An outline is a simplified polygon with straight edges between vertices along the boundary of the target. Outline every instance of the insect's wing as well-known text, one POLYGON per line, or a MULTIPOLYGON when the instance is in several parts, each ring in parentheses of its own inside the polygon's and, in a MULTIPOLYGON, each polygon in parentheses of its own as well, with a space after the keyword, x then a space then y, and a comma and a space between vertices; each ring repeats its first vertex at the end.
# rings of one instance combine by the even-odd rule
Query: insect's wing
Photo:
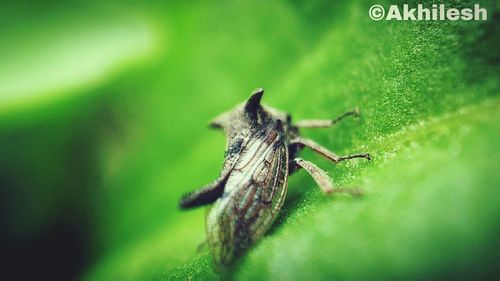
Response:
POLYGON ((277 215, 284 201, 287 187, 288 167, 288 151, 282 127, 272 126, 263 131, 259 136, 254 136, 244 147, 227 181, 223 195, 212 207, 207 217, 207 235, 211 250, 216 263, 229 264, 233 259, 244 251, 250 244, 258 239, 269 229, 277 215))

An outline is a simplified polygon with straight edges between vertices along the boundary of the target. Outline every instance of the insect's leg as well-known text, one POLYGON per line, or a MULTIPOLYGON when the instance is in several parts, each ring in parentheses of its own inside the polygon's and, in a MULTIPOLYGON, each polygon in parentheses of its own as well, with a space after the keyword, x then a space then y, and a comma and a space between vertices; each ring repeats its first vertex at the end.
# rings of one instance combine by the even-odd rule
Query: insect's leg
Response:
POLYGON ((324 128, 329 127, 339 122, 346 117, 351 116, 355 116, 355 117, 359 116, 359 110, 360 109, 356 108, 354 110, 348 111, 333 119, 317 120, 300 120, 293 125, 299 128, 324 128))
POLYGON ((360 191, 356 189, 334 188, 331 179, 325 171, 318 167, 313 163, 305 160, 301 158, 295 158, 291 163, 291 170, 295 171, 302 168, 308 172, 324 193, 328 194, 333 193, 348 193, 354 196, 358 196, 361 195, 360 191))
POLYGON ((343 156, 338 156, 336 155, 332 152, 318 144, 312 140, 306 138, 298 137, 289 142, 291 143, 289 144, 299 144, 297 145, 308 147, 314 151, 320 154, 330 160, 336 163, 346 160, 350 159, 359 158, 364 158, 368 160, 371 160, 370 155, 367 153, 360 153, 343 156))
POLYGON ((225 184, 226 184, 228 177, 230 173, 227 172, 212 183, 192 192, 187 194, 183 196, 179 204, 180 208, 185 209, 206 205, 212 203, 218 199, 223 193, 225 184))

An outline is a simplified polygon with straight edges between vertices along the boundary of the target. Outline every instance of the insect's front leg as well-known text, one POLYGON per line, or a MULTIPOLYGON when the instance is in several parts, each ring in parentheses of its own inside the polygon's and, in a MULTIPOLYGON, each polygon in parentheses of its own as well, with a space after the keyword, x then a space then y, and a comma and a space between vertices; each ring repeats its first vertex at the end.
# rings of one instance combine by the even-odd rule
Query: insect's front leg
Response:
POLYGON ((290 141, 290 145, 298 145, 304 147, 304 146, 309 148, 330 160, 336 163, 346 160, 357 158, 364 158, 368 160, 372 160, 368 153, 361 153, 353 154, 342 156, 338 156, 329 150, 323 147, 312 140, 306 138, 298 137, 290 141))
POLYGON ((326 128, 331 126, 339 122, 345 118, 349 116, 359 117, 359 110, 360 109, 356 108, 354 110, 348 111, 333 119, 326 119, 322 120, 322 119, 301 120, 295 123, 294 126, 300 128, 326 128))
POLYGON ((301 158, 296 158, 290 162, 290 171, 292 172, 296 171, 301 168, 302 168, 308 172, 324 193, 328 194, 335 193, 348 193, 354 196, 358 196, 362 194, 358 189, 346 188, 333 188, 332 180, 325 171, 318 167, 314 163, 305 160, 301 158))

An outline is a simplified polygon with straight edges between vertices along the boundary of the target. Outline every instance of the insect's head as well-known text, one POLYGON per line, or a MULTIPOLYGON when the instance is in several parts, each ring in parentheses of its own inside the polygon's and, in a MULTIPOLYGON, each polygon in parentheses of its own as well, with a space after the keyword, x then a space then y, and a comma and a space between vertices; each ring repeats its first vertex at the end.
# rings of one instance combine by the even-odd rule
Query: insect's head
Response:
POLYGON ((279 120, 287 127, 290 122, 290 118, 289 114, 261 104, 261 100, 265 89, 259 88, 254 90, 248 99, 244 102, 238 105, 231 110, 218 116, 210 123, 210 127, 214 128, 223 129, 228 136, 234 136, 241 133, 250 132, 261 129, 264 126, 270 122, 274 122, 274 120, 279 120))
POLYGON ((209 123, 210 127, 215 128, 223 129, 226 131, 232 128, 244 129, 244 127, 248 127, 260 122, 262 117, 264 117, 265 113, 260 102, 264 92, 263 88, 259 88, 252 92, 251 96, 244 102, 238 105, 230 111, 222 113, 209 123))

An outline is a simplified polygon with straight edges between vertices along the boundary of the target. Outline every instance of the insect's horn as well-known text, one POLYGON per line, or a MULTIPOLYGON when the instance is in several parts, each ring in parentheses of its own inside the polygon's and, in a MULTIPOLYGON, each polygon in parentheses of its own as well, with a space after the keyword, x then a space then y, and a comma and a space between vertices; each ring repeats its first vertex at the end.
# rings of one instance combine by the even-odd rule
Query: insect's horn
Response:
POLYGON ((249 98, 246 103, 245 108, 248 111, 254 111, 260 106, 260 102, 262 97, 264 93, 264 89, 263 88, 259 88, 255 90, 254 90, 249 98))

